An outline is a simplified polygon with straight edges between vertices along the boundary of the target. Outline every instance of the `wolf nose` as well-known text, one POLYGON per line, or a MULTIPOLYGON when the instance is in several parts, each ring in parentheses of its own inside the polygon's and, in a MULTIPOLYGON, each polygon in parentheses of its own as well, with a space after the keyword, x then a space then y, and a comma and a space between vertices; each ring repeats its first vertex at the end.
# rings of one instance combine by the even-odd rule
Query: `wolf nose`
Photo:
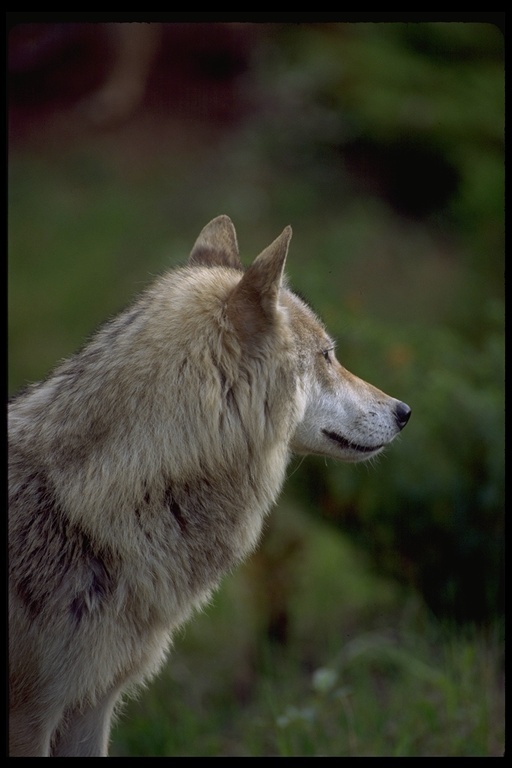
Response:
POLYGON ((411 413, 411 408, 407 404, 403 402, 399 402, 395 409, 395 416, 396 422, 400 430, 403 429, 409 420, 411 413))

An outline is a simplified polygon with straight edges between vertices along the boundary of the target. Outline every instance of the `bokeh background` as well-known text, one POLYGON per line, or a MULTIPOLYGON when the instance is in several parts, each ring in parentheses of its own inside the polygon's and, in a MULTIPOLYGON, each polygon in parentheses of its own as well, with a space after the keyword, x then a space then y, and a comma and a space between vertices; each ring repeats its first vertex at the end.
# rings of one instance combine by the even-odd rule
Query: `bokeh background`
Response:
POLYGON ((226 579, 210 607, 181 633, 163 674, 130 704, 113 733, 113 755, 376 755, 501 756, 504 748, 503 656, 504 552, 504 36, 498 24, 478 22, 310 23, 138 23, 32 22, 13 24, 8 39, 8 392, 46 376, 58 360, 76 350, 99 324, 121 308, 157 274, 184 261, 199 231, 214 215, 229 214, 237 228, 242 258, 246 264, 290 223, 294 232, 288 264, 289 282, 311 302, 338 343, 338 358, 348 369, 412 406, 412 419, 399 440, 372 465, 343 465, 313 458, 292 462, 284 495, 269 521, 262 546, 244 567, 226 579))

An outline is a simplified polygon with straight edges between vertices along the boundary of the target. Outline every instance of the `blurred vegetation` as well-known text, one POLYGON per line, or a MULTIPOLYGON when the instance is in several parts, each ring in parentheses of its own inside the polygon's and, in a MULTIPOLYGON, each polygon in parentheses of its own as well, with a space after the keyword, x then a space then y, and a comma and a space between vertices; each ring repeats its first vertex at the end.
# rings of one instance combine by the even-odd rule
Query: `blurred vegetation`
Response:
POLYGON ((183 261, 202 225, 223 212, 234 220, 246 263, 290 222, 295 230, 288 265, 291 284, 306 295, 338 341, 338 358, 348 369, 411 405, 414 414, 401 439, 372 465, 345 466, 312 458, 291 465, 286 489, 259 554, 224 586, 208 615, 199 617, 178 641, 168 671, 139 702, 129 704, 129 717, 116 733, 117 754, 490 755, 502 752, 501 625, 504 595, 504 79, 503 38, 498 28, 484 23, 263 25, 247 44, 245 71, 236 73, 237 98, 230 121, 220 124, 149 95, 146 113, 118 128, 52 136, 48 119, 28 138, 11 134, 8 201, 9 392, 46 375, 57 360, 77 348, 94 327, 120 308, 159 271, 183 261))
POLYGON ((396 585, 370 573, 366 556, 332 533, 329 525, 306 518, 285 503, 278 510, 292 525, 304 525, 309 543, 301 559, 300 589, 292 603, 292 630, 286 648, 274 645, 259 632, 257 616, 253 610, 253 588, 251 562, 226 580, 209 611, 193 620, 177 640, 166 673, 151 684, 151 693, 129 703, 114 736, 114 755, 251 756, 496 756, 503 753, 504 737, 503 693, 500 669, 503 663, 502 641, 498 630, 454 632, 429 621, 414 595, 398 595, 396 585))
MULTIPOLYGON (((312 461, 305 473, 298 473, 296 485, 309 478, 308 493, 372 552, 382 570, 411 580, 436 613, 464 620, 486 620, 503 609, 504 393, 503 222, 503 134, 504 118, 502 45, 497 28, 458 24, 386 25, 354 25, 343 38, 343 57, 334 55, 339 39, 334 28, 292 34, 284 70, 290 79, 290 59, 308 75, 315 104, 326 105, 346 124, 346 137, 339 147, 350 167, 352 162, 368 188, 368 174, 393 210, 415 221, 416 233, 408 238, 406 258, 401 246, 383 246, 396 251, 372 280, 376 254, 366 258, 365 284, 386 293, 396 271, 402 291, 410 286, 409 272, 417 273, 407 336, 389 324, 384 333, 380 318, 360 318, 360 312, 329 315, 329 327, 343 338, 343 354, 350 349, 352 365, 374 382, 377 369, 382 387, 411 402, 417 425, 403 439, 414 441, 414 450, 391 451, 383 473, 342 473, 312 461), (437 253, 438 263, 413 246, 422 228, 418 218, 434 236, 439 230, 457 240, 457 252, 437 253), (438 295, 438 279, 451 279, 448 297, 438 295), (421 305, 422 293, 431 304, 426 313, 421 305), (441 262, 458 259, 447 268, 441 262)), ((370 231, 375 242, 383 215, 376 215, 370 231)), ((432 251, 444 247, 431 241, 432 251)), ((323 298, 322 314, 330 309, 323 298)), ((337 144, 325 137, 330 149, 337 144)))

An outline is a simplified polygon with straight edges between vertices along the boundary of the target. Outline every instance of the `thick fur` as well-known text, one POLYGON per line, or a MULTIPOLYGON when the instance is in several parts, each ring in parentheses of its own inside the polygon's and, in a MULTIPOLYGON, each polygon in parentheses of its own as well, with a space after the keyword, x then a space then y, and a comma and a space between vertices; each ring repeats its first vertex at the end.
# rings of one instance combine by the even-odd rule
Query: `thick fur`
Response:
POLYGON ((235 229, 227 216, 219 216, 202 229, 186 267, 168 272, 146 291, 133 306, 102 328, 80 352, 60 365, 46 381, 35 385, 14 399, 9 408, 10 536, 10 754, 21 756, 78 756, 107 755, 111 715, 122 692, 154 675, 161 665, 177 628, 206 603, 221 577, 255 549, 264 519, 280 492, 291 452, 320 454, 352 462, 376 455, 407 423, 410 408, 350 374, 336 360, 330 338, 309 307, 283 284, 283 271, 291 233, 289 226, 244 272, 239 259, 235 229))

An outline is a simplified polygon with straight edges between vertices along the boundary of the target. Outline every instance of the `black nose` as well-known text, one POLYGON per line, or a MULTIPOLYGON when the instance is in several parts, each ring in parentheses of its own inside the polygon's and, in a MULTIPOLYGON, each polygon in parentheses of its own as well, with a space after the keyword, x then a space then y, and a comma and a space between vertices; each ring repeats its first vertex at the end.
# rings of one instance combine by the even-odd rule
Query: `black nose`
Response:
POLYGON ((403 429, 409 420, 411 413, 411 409, 406 403, 400 402, 396 405, 395 414, 395 418, 399 429, 403 429))

